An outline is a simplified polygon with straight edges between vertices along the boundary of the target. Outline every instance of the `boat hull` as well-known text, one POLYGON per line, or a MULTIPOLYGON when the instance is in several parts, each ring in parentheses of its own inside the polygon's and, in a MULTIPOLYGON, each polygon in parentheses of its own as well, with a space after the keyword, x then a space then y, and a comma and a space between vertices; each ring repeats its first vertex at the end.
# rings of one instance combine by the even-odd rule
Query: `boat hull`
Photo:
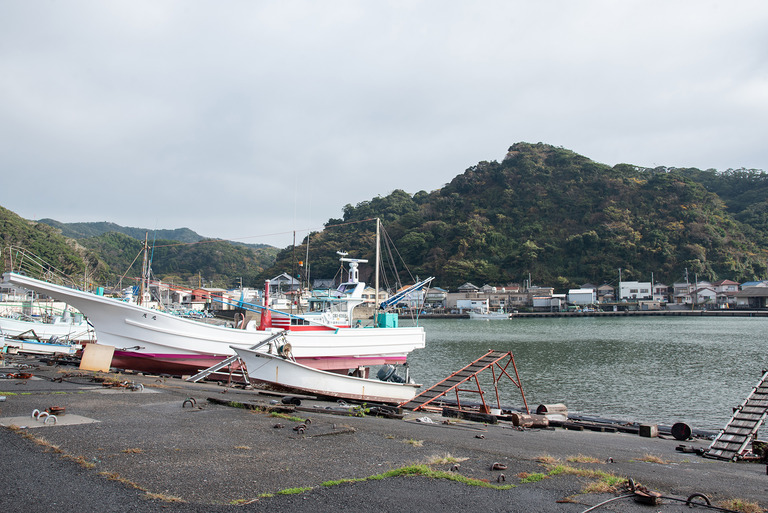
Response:
POLYGON ((78 350, 82 349, 82 346, 78 344, 63 344, 44 342, 40 342, 28 340, 10 339, 5 338, 0 343, 0 347, 5 346, 19 353, 41 355, 65 355, 72 356, 76 354, 78 350))
MULTIPOLYGON (((281 330, 234 329, 183 318, 137 305, 45 282, 13 273, 6 273, 6 280, 16 285, 46 294, 68 303, 85 315, 94 327, 98 343, 115 347, 112 367, 156 373, 166 373, 180 375, 196 373, 234 354, 232 347, 249 348, 281 330)), ((316 327, 316 329, 285 333, 285 339, 297 361, 314 368, 329 370, 341 370, 361 366, 403 362, 412 350, 425 347, 425 333, 422 327, 384 328, 337 328, 316 327)))
POLYGON ((46 341, 54 337, 64 340, 83 342, 93 341, 95 337, 92 328, 88 325, 86 321, 74 322, 61 321, 48 323, 44 322, 15 319, 4 317, 0 317, 0 331, 6 336, 11 337, 15 337, 31 331, 42 341, 46 341))
POLYGON ((245 364, 251 382, 264 382, 312 394, 355 400, 399 404, 413 399, 420 385, 408 383, 400 383, 362 378, 315 369, 277 356, 243 348, 234 348, 238 355, 245 364))
POLYGON ((510 314, 497 312, 480 313, 476 312, 469 312, 469 318, 475 320, 506 320, 510 319, 510 314))

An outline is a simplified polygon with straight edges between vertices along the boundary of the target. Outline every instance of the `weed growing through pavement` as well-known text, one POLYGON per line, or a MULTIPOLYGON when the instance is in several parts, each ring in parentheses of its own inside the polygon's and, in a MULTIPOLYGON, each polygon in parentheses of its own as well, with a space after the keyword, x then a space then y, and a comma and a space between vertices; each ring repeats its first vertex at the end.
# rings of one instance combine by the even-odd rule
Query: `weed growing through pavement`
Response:
POLYGON ((671 462, 667 461, 666 461, 659 457, 648 453, 647 453, 637 460, 640 461, 650 463, 663 464, 667 464, 671 462))
POLYGON ((426 464, 431 465, 437 465, 453 463, 460 463, 469 459, 465 457, 455 457, 448 453, 441 456, 434 455, 426 459, 426 464))
MULTIPOLYGON (((469 478, 455 472, 440 471, 431 469, 428 464, 413 464, 364 478, 355 478, 324 481, 320 486, 327 487, 359 482, 381 480, 394 477, 421 476, 437 479, 445 479, 461 483, 467 485, 500 490, 506 490, 516 487, 512 484, 504 485, 496 485, 479 479, 469 478)), ((312 487, 304 488, 291 488, 273 493, 263 493, 258 495, 256 499, 237 499, 230 502, 230 504, 237 505, 251 504, 260 498, 266 498, 281 495, 300 493, 311 490, 312 487)))
POLYGON ((548 455, 544 455, 536 458, 547 470, 547 476, 553 476, 562 474, 590 478, 595 480, 586 485, 581 493, 609 493, 617 490, 626 483, 627 479, 608 472, 599 470, 585 469, 563 464, 557 459, 548 455))
POLYGON ((762 508, 755 502, 745 501, 741 499, 733 499, 725 501, 719 501, 716 506, 726 509, 736 511, 743 513, 765 513, 766 510, 762 508))
POLYGON ((276 412, 272 412, 271 411, 270 416, 280 418, 294 422, 305 422, 306 419, 300 418, 301 417, 292 416, 282 413, 276 412))
POLYGON ((99 472, 99 475, 109 480, 119 482, 125 485, 138 490, 147 492, 147 490, 141 486, 134 482, 124 478, 115 472, 99 472))
POLYGON ((293 487, 295 488, 290 488, 286 489, 276 492, 276 495, 290 495, 303 493, 312 489, 312 487, 293 487))
POLYGON ((140 454, 144 453, 144 450, 140 448, 127 448, 122 450, 123 453, 130 454, 140 454))
POLYGON ((179 497, 163 494, 151 492, 145 492, 145 496, 150 499, 170 503, 185 503, 186 501, 179 497))
POLYGON ((546 465, 554 465, 558 463, 559 461, 558 459, 553 457, 549 455, 544 454, 536 457, 535 460, 540 463, 546 465))
POLYGON ((423 440, 407 439, 409 440, 405 440, 405 444, 406 443, 415 447, 422 447, 424 442, 423 440))
POLYGON ((541 473, 532 473, 522 472, 516 475, 520 480, 521 483, 532 483, 540 481, 549 477, 548 475, 541 473))
POLYGON ((595 457, 587 456, 580 454, 576 456, 571 456, 566 458, 566 461, 574 463, 601 463, 601 461, 595 457))

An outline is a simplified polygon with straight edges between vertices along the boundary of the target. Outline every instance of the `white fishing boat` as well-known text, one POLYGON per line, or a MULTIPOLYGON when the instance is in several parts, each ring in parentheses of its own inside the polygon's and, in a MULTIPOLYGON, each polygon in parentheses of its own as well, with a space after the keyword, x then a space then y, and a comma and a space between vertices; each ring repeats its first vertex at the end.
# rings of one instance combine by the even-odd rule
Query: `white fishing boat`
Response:
POLYGON ((420 326, 398 327, 395 314, 378 315, 378 326, 367 328, 351 327, 352 311, 362 301, 363 283, 358 281, 357 264, 361 260, 341 259, 349 264, 349 279, 336 290, 336 302, 328 303, 331 310, 298 317, 265 309, 258 327, 253 321, 241 329, 218 326, 180 317, 142 306, 50 283, 15 273, 5 273, 5 281, 64 301, 86 315, 96 331, 98 343, 115 347, 112 367, 150 372, 180 375, 191 374, 210 367, 235 354, 232 347, 249 348, 283 330, 297 362, 316 369, 343 370, 365 366, 403 363, 411 351, 425 346, 425 331, 420 326))
POLYGON ((245 364, 250 382, 264 382, 293 390, 311 394, 354 400, 388 403, 400 403, 412 400, 421 385, 406 382, 401 378, 393 380, 393 368, 385 367, 381 377, 389 380, 364 378, 315 369, 276 355, 243 348, 233 348, 245 364))
POLYGON ((0 317, 0 333, 9 337, 35 338, 41 341, 47 341, 52 338, 60 340, 83 342, 90 342, 95 340, 94 330, 81 315, 73 317, 67 310, 61 315, 45 320, 21 314, 0 317))
POLYGON ((469 318, 476 320, 503 320, 510 319, 510 314, 501 309, 497 311, 493 311, 486 309, 481 310, 472 310, 468 312, 469 318))

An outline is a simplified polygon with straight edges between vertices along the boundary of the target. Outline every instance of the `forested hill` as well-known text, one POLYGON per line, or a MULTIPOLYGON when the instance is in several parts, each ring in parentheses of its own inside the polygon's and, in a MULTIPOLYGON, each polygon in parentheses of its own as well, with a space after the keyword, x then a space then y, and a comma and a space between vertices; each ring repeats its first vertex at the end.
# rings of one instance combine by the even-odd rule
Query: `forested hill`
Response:
MULTIPOLYGON (((22 249, 63 273, 72 276, 83 276, 86 269, 89 280, 101 285, 114 285, 123 274, 130 279, 123 284, 131 284, 130 278, 138 277, 141 272, 144 233, 140 234, 139 238, 125 234, 120 228, 94 236, 73 238, 63 236, 60 230, 45 223, 25 220, 9 210, 0 207, 0 241, 2 245, 3 255, 1 272, 10 269, 10 248, 17 248, 14 254, 18 255, 22 249)), ((193 243, 176 240, 155 239, 151 245, 152 268, 155 276, 182 286, 196 286, 201 283, 207 286, 232 287, 239 285, 241 280, 244 285, 261 285, 261 276, 265 269, 273 263, 277 249, 266 245, 255 246, 221 240, 201 239, 197 240, 193 243)), ((167 234, 180 233, 184 239, 184 229, 159 231, 167 234)), ((73 223, 81 229, 92 223, 73 223)))
MULTIPOLYGON (((565 149, 543 144, 518 143, 510 147, 502 162, 479 162, 438 191, 408 194, 400 190, 353 206, 345 205, 343 219, 330 219, 326 231, 310 236, 310 259, 313 277, 332 276, 339 264, 332 251, 343 250, 358 258, 373 258, 373 222, 345 224, 379 216, 412 274, 438 276, 435 285, 454 287, 469 280, 477 285, 522 282, 530 275, 534 284, 551 285, 561 290, 586 282, 599 283, 616 281, 621 268, 623 280, 653 280, 671 283, 682 280, 685 270, 703 280, 731 279, 741 281, 767 277, 768 239, 768 175, 751 169, 719 173, 709 170, 661 168, 649 169, 623 164, 609 167, 565 149)), ((293 252, 289 247, 278 255, 276 266, 266 273, 292 269, 293 254, 305 255, 305 245, 293 252)))
POLYGON ((153 230, 131 227, 125 227, 109 222, 90 222, 64 223, 51 219, 46 218, 38 221, 58 229, 63 236, 70 238, 77 239, 95 237, 112 232, 122 233, 138 240, 144 240, 145 234, 149 233, 150 238, 168 240, 172 240, 182 242, 197 242, 205 238, 188 228, 153 230))

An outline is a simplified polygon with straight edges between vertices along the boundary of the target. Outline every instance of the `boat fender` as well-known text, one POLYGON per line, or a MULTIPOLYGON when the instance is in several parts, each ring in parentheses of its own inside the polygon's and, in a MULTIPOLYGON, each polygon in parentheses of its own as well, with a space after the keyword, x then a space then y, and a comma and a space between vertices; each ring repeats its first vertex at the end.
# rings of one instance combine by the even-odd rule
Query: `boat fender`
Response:
POLYGON ((290 404, 298 406, 301 405, 301 401, 299 398, 291 396, 286 396, 282 398, 282 403, 285 404, 290 404))

